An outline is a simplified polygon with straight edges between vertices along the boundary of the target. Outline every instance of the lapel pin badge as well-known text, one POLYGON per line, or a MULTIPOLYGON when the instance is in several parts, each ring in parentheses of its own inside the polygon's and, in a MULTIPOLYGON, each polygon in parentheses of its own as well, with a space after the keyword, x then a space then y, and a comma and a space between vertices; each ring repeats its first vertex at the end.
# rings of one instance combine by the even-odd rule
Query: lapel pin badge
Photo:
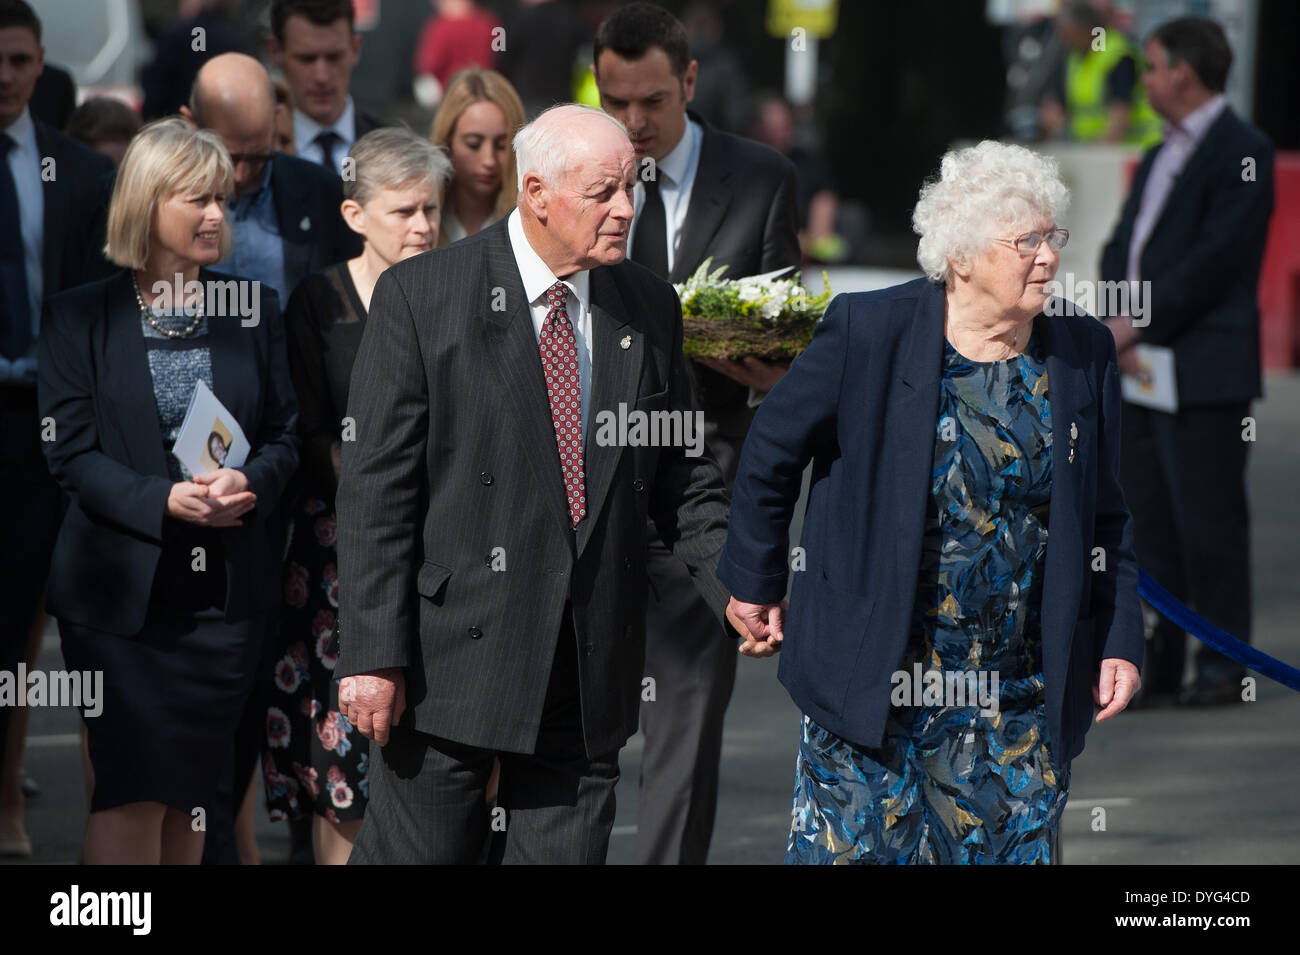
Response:
POLYGON ((311 222, 309 216, 305 216, 300 220, 299 226, 301 231, 308 231, 311 227, 311 222))
POLYGON ((1071 439, 1077 439, 1078 435, 1078 431, 1076 423, 1072 421, 1070 428, 1070 435, 1071 439))
POLYGON ((632 339, 630 335, 625 335, 620 342, 620 347, 624 350, 630 349, 632 343, 632 339))

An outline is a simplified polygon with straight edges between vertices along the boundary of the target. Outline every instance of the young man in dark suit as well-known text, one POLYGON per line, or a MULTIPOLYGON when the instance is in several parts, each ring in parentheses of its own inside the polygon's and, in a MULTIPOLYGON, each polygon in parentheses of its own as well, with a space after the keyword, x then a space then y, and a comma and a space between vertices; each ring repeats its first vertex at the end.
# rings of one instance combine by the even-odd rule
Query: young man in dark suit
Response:
MULTIPOLYGON (((1145 45, 1151 68, 1142 76, 1152 105, 1167 121, 1164 142, 1145 154, 1101 263, 1103 280, 1151 283, 1142 326, 1121 315, 1106 320, 1115 335, 1121 366, 1130 375, 1136 370, 1135 343, 1144 342, 1173 349, 1179 409, 1172 414, 1131 403, 1124 404, 1123 486, 1135 520, 1139 562, 1156 580, 1214 624, 1242 640, 1250 641, 1251 597, 1249 526, 1245 477, 1251 400, 1261 396, 1260 349, 1256 293, 1273 200, 1273 148, 1265 137, 1235 114, 1223 95, 1232 54, 1221 26, 1207 19, 1183 18, 1158 26, 1145 45)), ((1216 704, 1241 700, 1243 667, 1202 645, 1197 653, 1195 682, 1181 691, 1186 635, 1163 617, 1155 628, 1143 694, 1146 703, 1216 704)))
MULTIPOLYGON (((800 264, 794 166, 769 147, 717 130, 686 108, 694 93, 698 64, 690 59, 685 28, 671 14, 651 4, 633 3, 610 16, 596 31, 594 70, 604 108, 627 126, 637 153, 639 178, 630 257, 673 283, 683 282, 710 256, 713 268, 727 266, 726 277, 736 278, 800 264)), ((651 527, 646 676, 655 680, 655 699, 642 704, 640 721, 645 737, 638 808, 638 858, 641 863, 702 864, 706 859, 715 817, 724 713, 734 685, 737 652, 698 597, 685 567, 668 552, 651 527)), ((705 442, 719 462, 729 487, 734 478, 741 448, 759 400, 781 377, 789 363, 766 363, 752 357, 743 362, 712 360, 693 364, 698 399, 705 414, 705 442)))
MULTIPOLYGON (((104 177, 113 169, 110 161, 32 117, 29 104, 44 61, 40 21, 24 0, 0 0, 0 217, 0 535, 0 670, 10 671, 36 647, 45 621, 40 605, 61 513, 60 492, 48 471, 42 451, 36 392, 37 348, 43 301, 57 292, 101 277, 111 270, 100 250, 104 237, 93 228, 107 202, 104 177)), ((17 806, 0 814, 0 854, 30 855, 30 844, 22 827, 20 795, 1 793, 4 806, 17 806)), ((0 755, 4 750, 11 708, 0 706, 0 755)), ((12 753, 5 786, 16 780, 12 753)))
POLYGON ((355 140, 386 123, 357 108, 349 92, 351 75, 360 58, 362 38, 355 30, 352 0, 275 0, 271 9, 272 37, 268 39, 268 51, 275 65, 283 71, 294 103, 295 152, 300 156, 342 174, 342 160, 355 140))
POLYGON ((570 104, 549 109, 516 135, 520 204, 505 220, 452 245, 397 263, 377 283, 353 375, 347 413, 356 423, 356 441, 345 441, 338 495, 340 698, 345 717, 370 738, 370 802, 350 860, 355 863, 467 862, 487 857, 496 862, 603 863, 613 822, 618 751, 636 730, 645 647, 645 527, 647 515, 705 595, 717 628, 729 596, 713 574, 725 533, 727 501, 720 472, 699 441, 651 444, 611 427, 610 419, 637 413, 692 416, 679 305, 670 286, 625 258, 635 176, 634 151, 621 124, 597 110, 570 104), (490 811, 483 796, 497 756, 501 766, 496 808, 490 811))

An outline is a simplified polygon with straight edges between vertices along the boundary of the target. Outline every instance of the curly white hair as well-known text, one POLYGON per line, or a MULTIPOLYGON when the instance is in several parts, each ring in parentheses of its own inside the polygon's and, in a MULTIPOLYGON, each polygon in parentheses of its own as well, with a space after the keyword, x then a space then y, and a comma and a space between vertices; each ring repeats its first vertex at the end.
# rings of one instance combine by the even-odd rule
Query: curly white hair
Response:
POLYGON ((923 271, 935 282, 946 282, 950 275, 950 261, 968 261, 986 250, 994 233, 1015 234, 1032 230, 1043 217, 1059 225, 1069 205, 1070 191, 1060 179, 1057 161, 1020 146, 985 140, 974 146, 950 150, 942 158, 939 176, 924 183, 912 219, 913 230, 920 236, 916 257, 923 271))

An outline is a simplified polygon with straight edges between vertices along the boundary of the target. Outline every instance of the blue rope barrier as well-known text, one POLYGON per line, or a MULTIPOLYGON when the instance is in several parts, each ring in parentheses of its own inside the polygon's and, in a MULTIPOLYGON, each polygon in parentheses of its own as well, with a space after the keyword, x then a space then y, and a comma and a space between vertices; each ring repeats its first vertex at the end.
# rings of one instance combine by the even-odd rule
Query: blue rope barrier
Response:
POLYGON ((1181 629, 1225 656, 1296 691, 1300 691, 1300 670, 1264 653, 1204 620, 1175 598, 1143 570, 1139 567, 1139 594, 1156 610, 1181 629))

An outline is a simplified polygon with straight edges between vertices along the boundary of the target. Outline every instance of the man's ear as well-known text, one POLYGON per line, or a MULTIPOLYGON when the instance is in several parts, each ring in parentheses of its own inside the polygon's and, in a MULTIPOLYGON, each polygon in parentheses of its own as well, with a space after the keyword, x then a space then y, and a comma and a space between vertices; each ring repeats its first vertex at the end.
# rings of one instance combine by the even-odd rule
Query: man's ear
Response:
POLYGON ((693 101, 698 73, 698 61, 692 60, 689 64, 683 76, 683 84, 684 100, 687 104, 693 101))
POLYGON ((189 106, 182 104, 178 110, 179 114, 197 128, 197 123, 189 106))
POLYGON ((547 191, 545 185, 537 174, 532 172, 525 174, 522 189, 520 195, 521 200, 526 203, 533 216, 542 222, 546 222, 547 202, 547 191))

